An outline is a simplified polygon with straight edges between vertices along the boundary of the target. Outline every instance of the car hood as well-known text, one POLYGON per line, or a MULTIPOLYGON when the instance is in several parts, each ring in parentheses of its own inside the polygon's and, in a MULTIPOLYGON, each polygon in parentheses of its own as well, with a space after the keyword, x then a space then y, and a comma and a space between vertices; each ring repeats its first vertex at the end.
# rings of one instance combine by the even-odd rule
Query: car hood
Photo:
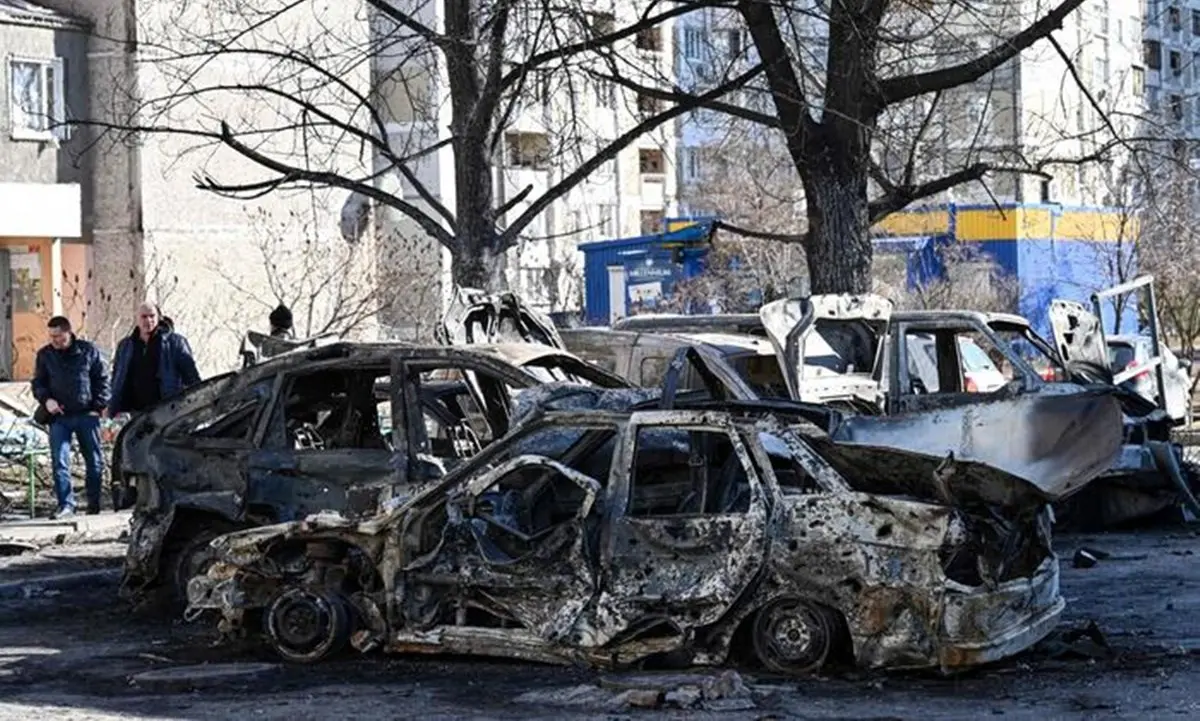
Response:
POLYGON ((513 292, 488 293, 479 289, 459 288, 452 299, 440 325, 436 330, 439 342, 446 345, 468 345, 484 343, 534 343, 567 350, 553 322, 546 316, 524 304, 513 292))
MULTIPOLYGON (((790 395, 793 399, 805 401, 820 401, 826 393, 809 387, 804 378, 805 359, 804 354, 806 337, 812 332, 818 320, 841 321, 867 320, 887 324, 894 306, 889 299, 876 295, 827 294, 802 298, 773 301, 761 307, 759 314, 784 372, 790 395)), ((861 369, 869 373, 874 369, 861 369)))
POLYGON ((986 402, 924 412, 889 416, 849 416, 827 436, 816 440, 829 460, 857 490, 874 493, 905 494, 962 506, 987 505, 1015 509, 1033 508, 1068 497, 1110 468, 1120 453, 1123 440, 1122 409, 1112 386, 1083 387, 1070 384, 1048 384, 1037 389, 986 402))

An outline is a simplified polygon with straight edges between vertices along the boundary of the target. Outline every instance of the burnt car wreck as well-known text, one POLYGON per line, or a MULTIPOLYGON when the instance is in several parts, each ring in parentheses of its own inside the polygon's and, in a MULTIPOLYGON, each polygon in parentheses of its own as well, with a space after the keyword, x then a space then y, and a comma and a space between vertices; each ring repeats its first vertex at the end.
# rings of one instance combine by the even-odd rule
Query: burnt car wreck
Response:
MULTIPOLYGON (((537 401, 507 436, 488 446, 400 505, 363 521, 329 513, 225 535, 212 543, 214 561, 188 587, 189 617, 215 609, 225 636, 259 635, 284 659, 301 663, 325 659, 346 647, 404 653, 463 653, 616 668, 658 658, 677 664, 759 663, 771 671, 802 674, 843 659, 864 667, 958 669, 1011 656, 1050 633, 1065 604, 1058 590, 1058 563, 1050 547, 1051 503, 1068 496, 1111 463, 1120 446, 1120 410, 1110 392, 1082 391, 1073 401, 1077 410, 1109 431, 1096 434, 1067 417, 1028 453, 1042 462, 1002 469, 950 453, 903 449, 906 428, 890 447, 882 430, 868 439, 833 409, 790 401, 735 400, 675 392, 680 368, 673 367, 661 396, 630 390, 576 392, 559 384, 532 390, 537 401)), ((886 425, 890 418, 853 418, 886 425)))
POLYGON ((114 482, 123 486, 125 496, 135 500, 131 536, 125 562, 122 594, 138 600, 159 589, 180 603, 186 598, 186 582, 212 560, 208 541, 230 531, 301 518, 322 511, 337 511, 351 518, 367 518, 410 494, 408 489, 436 479, 511 429, 514 399, 524 390, 550 382, 569 382, 606 388, 626 388, 628 383, 561 350, 528 344, 477 345, 468 349, 386 343, 339 343, 278 355, 234 373, 213 378, 128 423, 118 438, 113 461, 114 482))

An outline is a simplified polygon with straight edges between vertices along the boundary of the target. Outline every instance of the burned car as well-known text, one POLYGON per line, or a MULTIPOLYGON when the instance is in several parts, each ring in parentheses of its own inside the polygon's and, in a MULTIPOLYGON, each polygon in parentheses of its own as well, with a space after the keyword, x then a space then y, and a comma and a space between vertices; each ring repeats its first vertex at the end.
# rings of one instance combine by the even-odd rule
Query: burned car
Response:
POLYGON ((118 437, 113 460, 114 478, 136 502, 122 585, 124 595, 137 597, 156 586, 182 601, 188 579, 208 563, 210 540, 232 530, 301 518, 321 510, 335 510, 353 518, 369 517, 406 492, 405 486, 433 480, 510 430, 513 399, 523 390, 554 380, 616 389, 629 384, 562 351, 543 346, 497 344, 464 349, 385 343, 340 343, 281 355, 234 373, 215 377, 130 422, 118 437))
MULTIPOLYGON (((677 344, 682 335, 700 330, 742 333, 742 338, 761 347, 762 335, 769 338, 788 389, 778 394, 778 385, 753 384, 756 391, 804 401, 825 403, 856 414, 892 416, 933 413, 941 418, 936 426, 950 433, 964 420, 976 417, 979 403, 1053 396, 1091 386, 1115 387, 1143 372, 1156 374, 1155 397, 1172 399, 1163 381, 1163 353, 1113 377, 1100 321, 1100 302, 1112 297, 1144 291, 1152 347, 1158 332, 1151 275, 1094 295, 1090 311, 1081 304, 1058 300, 1051 303, 1050 320, 1056 336, 1053 342, 1040 338, 1025 318, 1010 314, 957 310, 895 311, 888 300, 877 296, 826 295, 775 301, 760 308, 757 327, 751 314, 709 317, 666 316, 626 319, 619 330, 564 331, 570 350, 593 363, 612 357, 618 363, 602 365, 628 374, 661 361, 663 342, 645 338, 654 333, 677 344)), ((1171 437, 1171 429, 1186 416, 1181 403, 1156 403, 1131 390, 1118 393, 1124 410, 1126 444, 1111 468, 1083 493, 1056 507, 1061 524, 1090 530, 1179 515, 1183 508, 1200 517, 1200 475, 1171 437)), ((1029 429, 1029 418, 999 414, 992 429, 963 424, 962 444, 997 437, 996 428, 1029 429)), ((994 453, 976 457, 984 463, 1002 463, 1005 449, 997 446, 994 453)), ((751 382, 744 366, 734 367, 751 382)), ((972 446, 981 454, 988 444, 972 446)))
MULTIPOLYGON (((1078 424, 1063 424, 1060 436, 1038 440, 1042 464, 1035 475, 1022 477, 980 464, 839 440, 842 420, 835 410, 785 401, 691 401, 668 390, 660 398, 618 410, 563 410, 544 404, 510 434, 396 509, 362 522, 328 515, 231 534, 212 542, 218 559, 189 585, 189 617, 215 609, 224 635, 259 634, 284 660, 308 663, 328 658, 349 643, 360 651, 494 655, 544 662, 623 666, 657 657, 675 664, 716 664, 731 660, 756 661, 774 672, 808 673, 844 657, 863 667, 959 669, 1013 655, 1051 631, 1063 607, 1047 504, 1077 489, 1112 460, 1121 439, 1115 432, 1097 441, 1078 424)), ((1110 394, 1081 395, 1080 418, 1117 422, 1118 412, 1110 394)))

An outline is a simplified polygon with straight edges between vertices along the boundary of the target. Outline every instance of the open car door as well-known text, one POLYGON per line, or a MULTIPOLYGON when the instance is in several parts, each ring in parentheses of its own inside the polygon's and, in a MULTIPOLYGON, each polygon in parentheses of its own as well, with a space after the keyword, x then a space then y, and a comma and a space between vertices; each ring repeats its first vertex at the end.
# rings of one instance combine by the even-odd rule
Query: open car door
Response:
POLYGON ((818 295, 807 298, 778 300, 764 305, 759 312, 764 328, 774 347, 785 376, 791 398, 807 402, 825 402, 866 398, 877 404, 881 391, 876 370, 880 365, 882 345, 893 308, 892 302, 880 295, 844 295, 818 295))
POLYGON ((1056 299, 1051 302, 1049 313, 1049 319, 1053 332, 1056 350, 1064 363, 1075 363, 1084 362, 1096 365, 1103 369, 1108 369, 1108 355, 1099 318, 1082 304, 1074 301, 1056 299))

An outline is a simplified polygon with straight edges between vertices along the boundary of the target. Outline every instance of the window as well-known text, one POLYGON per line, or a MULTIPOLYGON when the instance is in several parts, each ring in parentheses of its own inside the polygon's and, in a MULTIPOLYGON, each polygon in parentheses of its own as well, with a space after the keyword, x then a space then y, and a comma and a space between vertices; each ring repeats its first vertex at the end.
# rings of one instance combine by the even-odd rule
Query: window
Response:
POLYGON ((591 13, 589 16, 589 24, 594 37, 599 37, 608 35, 614 32, 615 22, 615 16, 611 13, 591 13))
POLYGON ((248 442, 256 424, 258 413, 271 394, 273 378, 260 382, 240 392, 223 397, 215 403, 190 413, 172 425, 166 432, 167 437, 178 440, 188 436, 194 439, 200 439, 248 442))
POLYGON ((1132 69, 1132 92, 1136 95, 1141 96, 1145 91, 1145 72, 1143 68, 1135 66, 1132 69))
POLYGON ((1156 112, 1160 106, 1159 88, 1155 87, 1150 87, 1147 91, 1147 104, 1149 109, 1156 112))
POLYGON ((1176 51, 1171 51, 1169 54, 1169 66, 1174 76, 1180 76, 1182 72, 1182 56, 1180 52, 1176 51))
POLYGON ((689 59, 699 59, 703 58, 704 31, 700 28, 690 27, 683 28, 683 56, 689 59))
POLYGON ((1181 30, 1182 24, 1182 14, 1180 8, 1173 6, 1168 9, 1168 23, 1171 30, 1176 32, 1181 30))
POLYGON ((273 419, 270 437, 271 444, 277 446, 281 443, 292 450, 331 450, 335 449, 392 450, 390 435, 384 428, 392 419, 389 371, 385 368, 327 368, 294 376, 286 382, 282 417, 273 419))
POLYGON ((639 165, 640 173, 644 175, 650 174, 657 175, 661 175, 665 173, 665 165, 664 154, 661 149, 646 149, 644 148, 639 150, 639 165))
POLYGON ((1200 83, 1200 53, 1193 53, 1191 64, 1194 83, 1200 83))
POLYGON ((1161 0, 1146 0, 1145 6, 1146 12, 1145 18, 1147 24, 1157 26, 1159 22, 1159 17, 1161 14, 1161 0))
POLYGON ((661 28, 657 27, 653 27, 640 30, 636 36, 635 43, 636 47, 640 50, 651 52, 661 52, 663 44, 661 28))
POLYGON ((1191 10, 1191 20, 1192 34, 1200 37, 1200 10, 1191 10))
POLYGON ((935 332, 908 332, 905 336, 910 393, 989 393, 997 391, 1013 378, 1013 368, 996 346, 983 334, 971 331, 940 330, 935 332))
POLYGON ((1050 203, 1052 195, 1051 192, 1051 181, 1047 180, 1042 180, 1040 183, 1040 202, 1045 203, 1050 203))
POLYGON ((507 160, 510 167, 528 168, 541 170, 548 167, 550 150, 548 136, 538 133, 506 133, 505 142, 507 149, 507 160))
POLYGON ((700 154, 697 149, 693 148, 681 147, 679 150, 679 165, 681 176, 684 182, 696 182, 700 177, 700 154))
POLYGON ((661 101, 657 98, 642 94, 638 94, 637 105, 638 112, 641 117, 646 118, 656 115, 661 112, 662 108, 661 101))
POLYGON ((742 32, 739 28, 726 31, 728 51, 731 57, 737 57, 741 55, 743 49, 742 32))
POLYGON ((1107 87, 1109 80, 1109 63, 1107 57, 1098 57, 1093 60, 1093 81, 1100 87, 1107 87))
POLYGON ((1107 0, 1105 0, 1098 4, 1097 12, 1098 14, 1098 29, 1100 34, 1107 34, 1109 31, 1109 8, 1107 0))
POLYGON ((752 493, 748 471, 736 451, 730 436, 722 431, 673 427, 641 427, 637 432, 627 515, 633 518, 691 515, 739 514, 748 512, 752 493))
POLYGON ((61 59, 47 60, 23 59, 13 58, 9 64, 9 71, 11 134, 14 139, 29 139, 46 140, 57 137, 65 137, 64 128, 55 126, 65 120, 64 89, 64 66, 61 59))
POLYGON ((1182 120, 1184 117, 1184 111, 1183 98, 1179 95, 1172 94, 1169 98, 1170 109, 1172 117, 1176 120, 1182 120))
POLYGON ((596 96, 597 106, 603 108, 612 108, 614 104, 614 86, 611 80, 603 78, 595 78, 593 82, 596 96))
POLYGON ((664 231, 665 217, 665 211, 657 209, 641 210, 640 217, 641 234, 646 235, 660 233, 664 231))
POLYGON ((1161 44, 1157 41, 1149 40, 1144 42, 1144 58, 1146 66, 1151 70, 1161 70, 1161 44))
POLYGON ((598 228, 599 234, 604 237, 615 237, 616 233, 616 209, 614 204, 600 204, 597 206, 598 228))

